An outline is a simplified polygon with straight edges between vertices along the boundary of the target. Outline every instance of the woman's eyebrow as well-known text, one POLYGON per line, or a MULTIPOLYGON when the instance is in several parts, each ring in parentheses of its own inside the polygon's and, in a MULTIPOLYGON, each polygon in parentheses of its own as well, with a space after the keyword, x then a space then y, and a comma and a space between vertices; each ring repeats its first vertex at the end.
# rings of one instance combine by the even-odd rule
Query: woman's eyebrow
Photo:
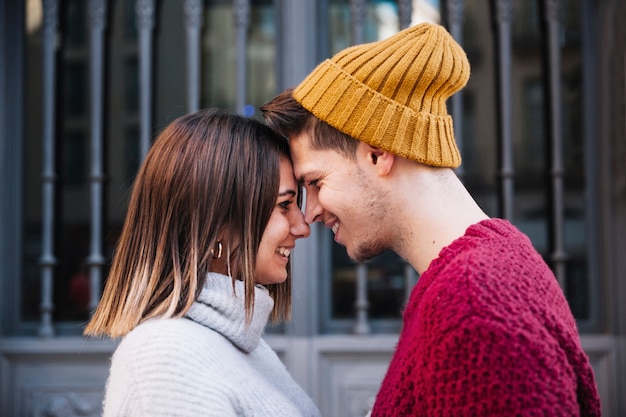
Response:
POLYGON ((297 195, 297 193, 296 191, 291 189, 289 189, 279 192, 279 197, 286 196, 284 195, 289 195, 293 196, 297 195))

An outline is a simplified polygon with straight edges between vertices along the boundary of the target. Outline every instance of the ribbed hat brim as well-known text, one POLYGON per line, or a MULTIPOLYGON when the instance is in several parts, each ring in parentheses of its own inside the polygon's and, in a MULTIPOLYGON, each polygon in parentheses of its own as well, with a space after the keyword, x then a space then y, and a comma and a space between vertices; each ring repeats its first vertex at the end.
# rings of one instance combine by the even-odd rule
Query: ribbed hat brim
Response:
MULTIPOLYGON (((426 69, 432 72, 432 58, 416 60, 399 60, 388 50, 395 47, 405 49, 408 30, 425 32, 423 27, 413 27, 406 30, 386 40, 348 48, 330 59, 323 62, 294 89, 294 98, 305 108, 321 120, 351 137, 388 151, 402 157, 432 166, 457 168, 462 161, 454 136, 453 121, 445 109, 445 99, 466 84, 469 73, 469 64, 462 63, 466 68, 458 65, 453 69, 439 63, 433 79, 418 100, 431 103, 441 100, 441 105, 435 108, 431 105, 430 111, 418 111, 387 96, 390 84, 385 85, 385 95, 367 84, 374 83, 372 76, 363 81, 352 74, 356 71, 360 77, 372 73, 381 66, 388 66, 394 77, 400 75, 403 88, 414 88, 404 73, 422 74, 420 80, 424 80, 422 65, 431 65, 426 69), (361 65, 356 66, 357 59, 376 51, 361 65), (337 62, 358 68, 351 73, 337 62)), ((462 57, 452 56, 457 61, 466 59, 461 49, 462 57)), ((438 55, 449 56, 450 47, 438 55)), ((430 45, 429 58, 433 54, 432 50, 439 47, 430 45)), ((413 43, 421 38, 411 33, 413 43)), ((382 85, 378 79, 375 85, 380 89, 382 85)), ((444 28, 435 28, 445 32, 444 36, 449 36, 444 28)), ((416 49, 422 45, 412 45, 416 49)), ((421 51, 411 51, 417 55, 421 51)))

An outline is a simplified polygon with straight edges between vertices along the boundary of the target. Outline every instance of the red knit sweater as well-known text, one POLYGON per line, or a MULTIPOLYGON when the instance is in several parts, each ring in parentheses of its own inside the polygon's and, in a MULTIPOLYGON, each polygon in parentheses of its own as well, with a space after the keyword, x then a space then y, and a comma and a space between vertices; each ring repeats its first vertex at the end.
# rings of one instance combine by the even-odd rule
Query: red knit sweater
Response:
POLYGON ((404 314, 404 326, 394 355, 375 402, 371 416, 601 416, 601 408, 593 373, 588 358, 581 347, 575 321, 564 296, 552 272, 532 246, 530 240, 507 221, 492 218, 472 226, 465 235, 446 247, 421 276, 412 293, 404 314))

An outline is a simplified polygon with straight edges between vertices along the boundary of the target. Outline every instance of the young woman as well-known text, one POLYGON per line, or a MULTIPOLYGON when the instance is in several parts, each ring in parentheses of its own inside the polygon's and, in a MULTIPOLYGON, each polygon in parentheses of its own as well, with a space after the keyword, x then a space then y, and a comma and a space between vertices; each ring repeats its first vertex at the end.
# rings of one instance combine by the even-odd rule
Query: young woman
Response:
POLYGON ((159 135, 140 169, 133 188, 126 219, 100 303, 85 330, 85 335, 123 337, 113 356, 104 399, 104 416, 318 416, 319 412, 311 400, 292 378, 276 355, 261 337, 268 319, 277 322, 289 319, 291 311, 291 287, 288 258, 297 240, 311 233, 299 207, 299 194, 285 140, 257 121, 217 110, 204 110, 177 118, 159 135))

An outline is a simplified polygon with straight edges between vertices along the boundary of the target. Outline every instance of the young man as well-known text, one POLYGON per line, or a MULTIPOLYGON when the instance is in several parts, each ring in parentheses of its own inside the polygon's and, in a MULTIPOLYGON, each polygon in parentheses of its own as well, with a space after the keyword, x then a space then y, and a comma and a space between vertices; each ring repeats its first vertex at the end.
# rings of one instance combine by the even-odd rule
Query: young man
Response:
POLYGON ((270 127, 288 138, 296 176, 306 189, 305 221, 325 223, 354 260, 364 261, 390 248, 405 259, 421 274, 404 312, 404 324, 400 339, 372 411, 372 416, 527 416, 532 415, 599 416, 601 407, 592 369, 580 343, 575 320, 554 275, 525 235, 504 219, 490 219, 476 203, 453 171, 461 162, 445 100, 466 85, 471 70, 464 51, 442 26, 421 23, 382 41, 347 48, 319 65, 300 85, 281 94, 261 108, 270 127))

